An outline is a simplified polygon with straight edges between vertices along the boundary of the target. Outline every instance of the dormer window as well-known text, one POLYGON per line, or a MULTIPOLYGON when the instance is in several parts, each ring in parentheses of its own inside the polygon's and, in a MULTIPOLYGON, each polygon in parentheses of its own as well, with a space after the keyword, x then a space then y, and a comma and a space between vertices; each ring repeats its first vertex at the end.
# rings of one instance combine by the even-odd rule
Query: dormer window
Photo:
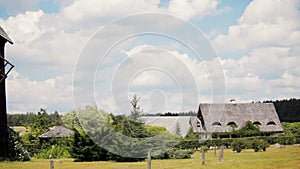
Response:
POLYGON ((277 124, 273 121, 271 121, 267 123, 267 126, 275 126, 277 124))
POLYGON ((234 128, 238 127, 236 123, 234 122, 231 122, 227 123, 227 126, 230 126, 234 128))
POLYGON ((258 126, 262 125, 261 124, 259 121, 255 121, 254 123, 253 121, 253 125, 258 126))
POLYGON ((222 126, 220 122, 215 122, 211 125, 214 126, 222 126))

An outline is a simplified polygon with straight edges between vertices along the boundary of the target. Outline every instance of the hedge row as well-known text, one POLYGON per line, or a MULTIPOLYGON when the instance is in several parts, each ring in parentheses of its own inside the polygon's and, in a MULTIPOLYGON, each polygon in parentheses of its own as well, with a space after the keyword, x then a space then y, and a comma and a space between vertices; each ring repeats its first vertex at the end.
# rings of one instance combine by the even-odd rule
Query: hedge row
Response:
POLYGON ((195 152, 192 150, 184 150, 174 149, 175 148, 171 149, 164 153, 158 154, 160 155, 153 156, 153 159, 182 159, 191 158, 191 155, 195 152))
POLYGON ((201 147, 202 146, 212 147, 213 146, 222 146, 222 145, 228 148, 231 146, 233 141, 238 139, 239 140, 251 140, 258 139, 266 141, 266 143, 271 144, 279 143, 280 144, 285 145, 300 144, 300 136, 271 136, 267 137, 259 136, 258 137, 254 137, 236 138, 228 138, 218 139, 214 139, 204 140, 206 141, 201 140, 200 142, 197 140, 187 140, 185 139, 181 141, 177 146, 176 144, 176 148, 183 149, 197 149, 201 147))
POLYGON ((269 145, 265 140, 259 139, 234 139, 231 145, 232 150, 238 152, 236 153, 240 153, 243 149, 252 149, 256 152, 261 151, 266 151, 266 148, 270 146, 269 145))

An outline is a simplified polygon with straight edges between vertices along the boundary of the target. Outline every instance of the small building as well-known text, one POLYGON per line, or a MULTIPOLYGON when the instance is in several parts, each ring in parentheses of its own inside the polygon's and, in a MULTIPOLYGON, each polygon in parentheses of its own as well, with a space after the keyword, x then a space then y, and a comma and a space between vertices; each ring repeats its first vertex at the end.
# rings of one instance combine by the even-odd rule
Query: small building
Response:
POLYGON ((184 137, 188 134, 188 132, 192 129, 194 133, 199 132, 200 132, 200 120, 195 116, 143 116, 141 118, 144 123, 149 126, 159 126, 164 127, 171 133, 175 134, 179 134, 184 137))
POLYGON ((228 104, 199 104, 198 117, 201 123, 201 127, 200 132, 203 139, 204 139, 214 132, 231 132, 234 126, 237 130, 245 126, 247 121, 251 121, 253 124, 258 126, 261 131, 273 132, 274 134, 279 133, 283 131, 279 118, 273 103, 232 103, 228 104))
POLYGON ((54 126, 54 127, 45 133, 39 136, 40 139, 44 139, 57 138, 61 138, 70 137, 73 133, 73 131, 63 126, 54 126))

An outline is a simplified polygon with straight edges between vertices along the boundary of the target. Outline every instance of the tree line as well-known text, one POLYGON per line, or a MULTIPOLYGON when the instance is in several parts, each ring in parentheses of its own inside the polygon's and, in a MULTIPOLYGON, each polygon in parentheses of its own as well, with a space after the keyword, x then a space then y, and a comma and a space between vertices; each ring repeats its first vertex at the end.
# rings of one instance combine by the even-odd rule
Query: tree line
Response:
POLYGON ((281 122, 300 122, 300 99, 293 98, 289 99, 279 100, 273 101, 269 100, 263 102, 266 103, 273 103, 277 112, 278 115, 281 122))
POLYGON ((48 123, 50 127, 51 126, 58 125, 61 123, 61 119, 62 115, 58 114, 60 113, 56 111, 54 112, 49 114, 46 110, 47 109, 40 108, 40 110, 36 113, 32 112, 28 112, 25 114, 8 114, 7 117, 8 125, 11 126, 28 126, 38 120, 35 119, 41 118, 39 119, 41 122, 42 123, 48 123))
MULTIPOLYGON (((277 112, 278 115, 281 122, 300 122, 300 99, 291 98, 291 99, 278 100, 274 101, 270 100, 263 101, 263 103, 273 103, 277 112)), ((53 113, 48 114, 45 109, 41 109, 36 113, 31 112, 24 114, 8 114, 8 125, 11 126, 28 126, 28 124, 32 124, 37 117, 41 114, 46 113, 48 117, 47 116, 48 120, 47 122, 52 125, 59 125, 61 122, 62 115, 61 115, 56 111, 53 113)), ((142 115, 151 116, 197 116, 197 112, 193 111, 188 111, 190 112, 168 112, 164 113, 148 114, 144 114, 142 115)))

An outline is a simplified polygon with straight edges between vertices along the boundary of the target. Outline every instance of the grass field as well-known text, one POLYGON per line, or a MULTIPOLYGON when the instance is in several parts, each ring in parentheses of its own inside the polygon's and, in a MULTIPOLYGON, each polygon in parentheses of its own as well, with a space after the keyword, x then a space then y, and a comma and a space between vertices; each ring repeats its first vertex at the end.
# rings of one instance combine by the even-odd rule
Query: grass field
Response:
MULTIPOLYGON (((213 151, 208 151, 206 154, 206 165, 204 166, 201 165, 201 155, 199 152, 195 153, 191 159, 175 160, 152 160, 152 169, 198 169, 202 168, 206 169, 276 169, 274 168, 283 169, 300 169, 300 147, 287 146, 283 149, 272 147, 268 148, 266 152, 260 152, 256 153, 252 150, 247 150, 240 153, 240 154, 233 152, 229 149, 224 151, 224 160, 221 162, 219 162, 218 157, 214 157, 213 151)), ((71 159, 61 159, 59 160, 55 160, 55 169, 130 169, 147 169, 147 161, 141 162, 128 163, 106 162, 75 162, 71 159)), ((29 162, 0 162, 0 169, 49 169, 49 160, 33 159, 29 162)))

